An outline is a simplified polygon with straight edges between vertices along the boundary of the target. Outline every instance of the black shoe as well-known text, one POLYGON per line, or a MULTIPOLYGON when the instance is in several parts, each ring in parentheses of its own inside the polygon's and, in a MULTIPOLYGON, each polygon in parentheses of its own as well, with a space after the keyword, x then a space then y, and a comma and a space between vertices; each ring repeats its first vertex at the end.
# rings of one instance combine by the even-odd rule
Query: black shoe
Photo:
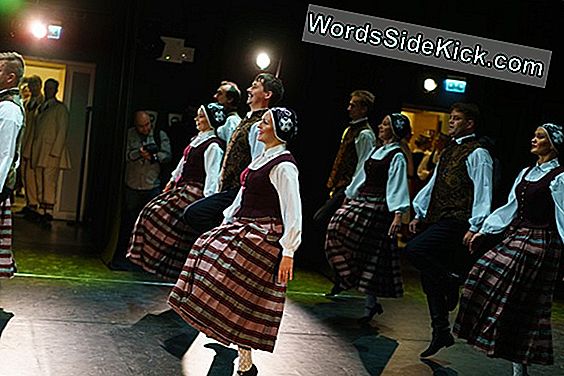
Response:
POLYGON ((383 308, 381 304, 380 303, 376 303, 371 309, 368 315, 362 317, 358 319, 358 323, 361 325, 367 325, 373 318, 376 314, 381 315, 383 312, 383 308))
POLYGON ((339 284, 335 284, 332 288, 331 291, 325 294, 325 297, 334 297, 340 293, 345 290, 345 289, 340 286, 339 284))
POLYGON ((29 213, 33 211, 29 206, 25 206, 25 207, 18 211, 13 213, 14 216, 17 217, 24 217, 29 213))
POLYGON ((449 312, 454 311, 459 301, 459 297, 460 295, 458 286, 451 286, 453 287, 448 287, 448 290, 446 296, 446 305, 449 312))
POLYGON ((38 223, 40 223, 42 219, 42 215, 37 212, 34 210, 31 209, 25 213, 23 217, 27 220, 31 222, 38 223))
POLYGON ((257 367, 253 364, 251 368, 249 370, 245 371, 237 371, 237 375, 240 376, 256 376, 258 375, 258 371, 257 367))
POLYGON ((52 228, 52 226, 51 222, 53 218, 50 214, 45 214, 41 216, 38 222, 41 228, 46 229, 48 230, 52 228))
POLYGON ((436 354, 440 349, 444 348, 448 348, 454 344, 454 338, 450 332, 446 332, 438 335, 434 335, 427 349, 420 354, 420 358, 425 358, 430 357, 436 354))

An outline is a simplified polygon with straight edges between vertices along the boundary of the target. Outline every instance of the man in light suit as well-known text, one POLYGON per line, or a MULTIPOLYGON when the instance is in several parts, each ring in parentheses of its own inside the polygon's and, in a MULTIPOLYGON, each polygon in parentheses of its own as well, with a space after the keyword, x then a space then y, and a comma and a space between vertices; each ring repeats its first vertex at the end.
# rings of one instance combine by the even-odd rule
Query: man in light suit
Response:
POLYGON ((39 206, 43 211, 41 222, 42 227, 51 228, 52 212, 55 204, 59 174, 62 169, 71 169, 71 164, 68 149, 66 144, 69 125, 69 113, 65 105, 55 98, 58 91, 59 83, 53 79, 47 79, 44 85, 44 94, 45 100, 38 110, 36 117, 35 132, 33 140, 32 163, 35 173, 39 206))

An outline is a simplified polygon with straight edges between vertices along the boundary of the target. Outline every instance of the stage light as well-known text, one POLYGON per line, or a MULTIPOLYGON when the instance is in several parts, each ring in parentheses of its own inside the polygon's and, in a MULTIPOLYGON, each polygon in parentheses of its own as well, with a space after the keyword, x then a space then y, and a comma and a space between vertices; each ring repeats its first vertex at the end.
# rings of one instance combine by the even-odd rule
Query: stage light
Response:
POLYGON ((424 80, 423 86, 426 92, 430 92, 434 91, 437 87, 438 86, 436 81, 435 80, 431 78, 428 78, 424 80))
POLYGON ((257 66, 262 70, 266 69, 270 65, 271 61, 270 57, 264 52, 262 52, 257 55, 256 62, 257 66))
POLYGON ((33 21, 30 25, 30 30, 33 36, 38 39, 42 39, 43 38, 47 35, 48 31, 47 27, 43 22, 39 21, 33 21))

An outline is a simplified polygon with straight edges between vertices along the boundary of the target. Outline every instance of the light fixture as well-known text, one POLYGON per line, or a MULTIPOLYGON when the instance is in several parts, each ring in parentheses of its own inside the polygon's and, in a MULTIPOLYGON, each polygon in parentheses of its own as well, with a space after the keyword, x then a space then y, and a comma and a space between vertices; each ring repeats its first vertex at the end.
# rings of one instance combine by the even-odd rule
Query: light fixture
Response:
POLYGON ((426 78, 423 83, 423 86, 426 92, 431 92, 435 90, 438 86, 437 82, 432 78, 426 78))
POLYGON ((445 89, 447 92, 464 93, 466 88, 466 80, 461 78, 449 78, 444 80, 445 89))
POLYGON ((50 39, 60 39, 61 37, 62 31, 63 29, 61 25, 51 24, 49 24, 47 28, 47 38, 50 39))
POLYGON ((30 24, 30 30, 33 36, 38 39, 41 39, 47 36, 48 31, 47 27, 43 22, 36 20, 30 24))
POLYGON ((257 66, 262 70, 267 69, 271 62, 271 60, 267 53, 263 52, 262 52, 257 55, 256 62, 257 66))

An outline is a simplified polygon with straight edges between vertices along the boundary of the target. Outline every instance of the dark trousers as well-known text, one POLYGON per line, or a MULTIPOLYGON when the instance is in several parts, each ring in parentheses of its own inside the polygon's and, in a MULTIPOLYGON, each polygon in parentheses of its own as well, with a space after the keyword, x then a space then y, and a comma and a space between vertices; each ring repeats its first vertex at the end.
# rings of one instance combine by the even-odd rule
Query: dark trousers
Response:
POLYGON ((421 272, 421 284, 427 298, 434 334, 450 330, 446 300, 449 290, 456 289, 465 279, 473 263, 473 259, 466 246, 462 244, 463 238, 469 227, 467 222, 447 219, 443 219, 431 225, 408 243, 405 249, 406 254, 409 260, 421 272))
POLYGON ((203 198, 193 203, 187 207, 184 213, 183 218, 186 224, 190 226, 197 235, 200 235, 220 225, 223 219, 223 211, 232 204, 237 195, 239 188, 233 188, 218 193, 208 197, 203 198))
POLYGON ((336 191, 330 199, 326 201, 324 205, 315 213, 313 218, 316 223, 322 228, 326 229, 329 222, 331 218, 335 213, 341 206, 345 198, 344 188, 343 188, 336 191))

